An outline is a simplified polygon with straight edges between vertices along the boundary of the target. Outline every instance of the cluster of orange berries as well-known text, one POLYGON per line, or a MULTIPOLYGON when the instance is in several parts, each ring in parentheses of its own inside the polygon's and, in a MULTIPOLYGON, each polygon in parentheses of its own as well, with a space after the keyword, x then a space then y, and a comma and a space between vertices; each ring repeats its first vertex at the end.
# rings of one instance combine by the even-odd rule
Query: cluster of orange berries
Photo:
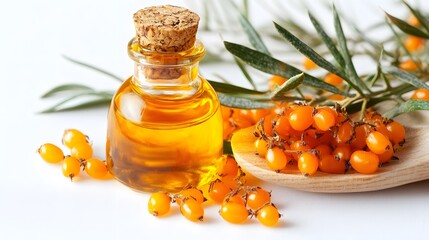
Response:
POLYGON ((111 177, 104 161, 93 157, 93 149, 89 138, 84 134, 78 130, 74 129, 65 130, 62 138, 62 142, 64 146, 70 149, 70 155, 65 155, 61 148, 54 144, 48 143, 41 145, 37 151, 43 160, 49 163, 60 163, 62 160, 62 171, 64 176, 69 178, 72 180, 79 175, 84 170, 90 177, 97 179, 106 179, 111 177))
POLYGON ((291 104, 279 114, 268 115, 257 124, 255 134, 258 138, 255 142, 256 153, 264 158, 270 169, 278 172, 299 169, 301 173, 307 176, 313 175, 318 171, 329 173, 345 173, 351 166, 356 172, 367 174, 374 173, 380 165, 394 159, 394 153, 405 142, 405 129, 401 124, 391 119, 384 118, 379 114, 374 112, 368 113, 362 121, 353 121, 345 111, 338 106, 334 108, 325 106, 319 107, 314 107, 301 104, 291 104))
POLYGON ((148 211, 155 216, 161 216, 167 214, 170 210, 172 204, 175 203, 179 204, 181 214, 190 221, 203 221, 204 217, 204 209, 203 205, 207 198, 216 203, 221 204, 221 209, 218 211, 222 218, 228 222, 236 224, 243 223, 254 215, 261 224, 268 226, 274 226, 279 222, 280 215, 275 205, 271 203, 271 193, 259 187, 246 186, 244 182, 244 174, 239 167, 233 157, 227 156, 224 160, 222 166, 218 171, 219 178, 210 183, 205 193, 200 189, 193 187, 186 188, 178 193, 173 194, 165 192, 156 192, 151 195, 148 202, 148 211))

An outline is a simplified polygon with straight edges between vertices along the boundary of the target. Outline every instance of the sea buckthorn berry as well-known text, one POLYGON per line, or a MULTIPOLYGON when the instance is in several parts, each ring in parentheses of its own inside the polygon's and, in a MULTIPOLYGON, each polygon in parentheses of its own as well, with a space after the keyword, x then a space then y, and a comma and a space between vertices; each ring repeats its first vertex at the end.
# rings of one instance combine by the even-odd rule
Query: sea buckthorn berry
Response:
MULTIPOLYGON (((306 142, 301 140, 296 140, 298 141, 294 141, 290 146, 291 150, 298 151, 303 151, 311 149, 311 148, 306 142)), ((298 160, 299 156, 299 154, 297 153, 292 153, 293 158, 296 160, 298 160)))
POLYGON ((250 190, 247 194, 247 204, 252 210, 256 210, 260 208, 271 201, 271 194, 263 189, 259 187, 257 187, 255 188, 250 190))
POLYGON ((63 160, 64 159, 64 155, 62 150, 57 146, 53 144, 49 143, 47 143, 42 145, 41 145, 37 151, 43 160, 50 163, 57 163, 63 160))
POLYGON ((345 97, 339 94, 333 94, 329 96, 328 99, 331 100, 340 101, 338 100, 343 100, 345 97))
POLYGON ((180 210, 183 216, 189 220, 194 222, 199 221, 203 221, 204 214, 204 210, 203 206, 194 199, 192 198, 185 198, 187 199, 183 199, 182 203, 180 206, 180 210))
POLYGON ((416 90, 415 90, 411 97, 411 99, 416 100, 422 100, 429 101, 429 90, 425 89, 418 89, 416 90))
POLYGON ((347 144, 343 144, 336 147, 333 152, 334 157, 339 161, 344 160, 342 161, 347 161, 349 160, 352 153, 351 150, 351 146, 347 144))
POLYGON ((411 25, 415 27, 419 27, 420 26, 420 22, 416 16, 412 15, 411 15, 408 20, 407 22, 411 25))
POLYGON ((424 65, 420 62, 417 62, 417 63, 411 59, 410 59, 403 61, 399 63, 399 68, 406 71, 416 71, 419 69, 419 65, 421 67, 424 65))
POLYGON ((66 156, 64 159, 62 167, 62 171, 64 176, 70 178, 72 181, 73 179, 73 178, 79 175, 81 170, 81 165, 80 161, 75 158, 70 156, 66 156))
POLYGON ((232 115, 233 111, 231 108, 223 106, 221 106, 221 110, 222 116, 224 120, 228 120, 232 115))
POLYGON ((237 176, 235 175, 226 175, 221 177, 221 181, 231 189, 235 189, 237 187, 238 183, 237 176))
POLYGON ((320 144, 322 145, 318 145, 315 149, 317 152, 318 156, 321 156, 328 155, 332 154, 332 150, 330 146, 327 144, 320 144))
POLYGON ((210 184, 210 186, 208 192, 209 197, 215 202, 218 203, 222 203, 225 198, 231 190, 225 183, 218 179, 214 181, 210 184))
POLYGON ((277 123, 275 127, 276 134, 277 133, 280 137, 284 138, 288 137, 291 132, 291 126, 289 122, 289 117, 285 115, 278 118, 277 123))
POLYGON ((223 139, 225 140, 229 139, 236 128, 237 127, 233 124, 232 120, 224 120, 223 123, 223 139))
POLYGON ((164 215, 169 212, 171 204, 171 197, 165 192, 156 192, 151 195, 148 202, 148 209, 149 213, 155 216, 160 216, 164 215))
POLYGON ((93 154, 93 150, 91 145, 89 143, 85 142, 80 142, 76 144, 71 148, 71 156, 72 156, 79 160, 85 160, 91 158, 93 154))
POLYGON ((388 138, 384 135, 381 133, 377 131, 373 131, 367 136, 366 140, 366 144, 371 151, 376 154, 381 154, 388 150, 388 149, 390 146, 390 142, 388 138))
POLYGON ((264 157, 266 156, 268 150, 267 143, 262 139, 260 138, 255 141, 256 152, 257 152, 259 156, 264 157))
POLYGON ((238 172, 239 168, 237 163, 233 157, 229 156, 227 156, 222 163, 220 168, 218 171, 218 175, 223 176, 227 175, 231 175, 236 176, 238 172))
POLYGON ((386 136, 390 135, 389 134, 389 132, 385 124, 381 123, 377 123, 377 122, 375 123, 376 127, 375 126, 376 131, 377 131, 381 133, 386 136))
POLYGON ((360 173, 366 174, 370 174, 376 172, 378 168, 379 164, 379 160, 378 156, 374 153, 360 150, 353 152, 350 158, 350 163, 353 169, 360 173))
POLYGON ((276 207, 272 204, 271 204, 263 207, 257 211, 256 215, 259 222, 266 226, 274 226, 278 223, 279 219, 281 216, 278 211, 276 207))
POLYGON ((224 203, 229 202, 238 203, 236 204, 246 205, 246 201, 245 200, 240 194, 235 194, 231 196, 227 196, 229 197, 225 198, 224 203))
POLYGON ((273 110, 271 109, 254 109, 250 110, 250 111, 253 122, 253 123, 257 123, 258 122, 264 117, 272 113, 273 110))
POLYGON ((344 122, 339 128, 337 134, 337 138, 339 143, 347 143, 352 140, 353 136, 353 127, 350 122, 344 122))
POLYGON ((275 123, 274 121, 277 115, 275 114, 271 114, 266 116, 265 115, 263 122, 264 133, 268 136, 273 136, 273 126, 275 123))
POLYGON ((333 113, 332 111, 326 110, 329 108, 319 108, 321 109, 317 109, 317 111, 315 115, 313 116, 315 125, 316 125, 316 128, 322 130, 322 131, 326 131, 328 130, 336 124, 336 117, 333 113))
POLYGON ((405 40, 404 44, 406 49, 411 53, 416 52, 424 48, 425 42, 425 40, 424 39, 419 37, 409 35, 405 40))
POLYGON ((332 73, 328 73, 324 78, 324 81, 332 85, 337 86, 342 84, 343 83, 343 79, 337 75, 332 73))
POLYGON ((319 166, 320 171, 328 173, 334 173, 338 174, 345 173, 346 169, 346 164, 345 160, 338 160, 332 155, 324 155, 320 157, 319 166))
POLYGON ((268 82, 268 86, 270 90, 272 90, 276 88, 274 87, 280 86, 286 82, 286 79, 282 77, 276 75, 272 77, 271 77, 268 82))
POLYGON ((194 198, 198 203, 202 204, 206 200, 204 196, 202 191, 194 187, 189 188, 183 190, 178 194, 180 197, 176 199, 176 201, 180 206, 181 202, 181 199, 190 198, 194 198))
POLYGON ((104 179, 108 174, 108 170, 106 165, 105 162, 99 159, 95 158, 90 158, 85 161, 85 172, 91 177, 97 179, 104 179))
POLYGON ((316 130, 312 129, 308 129, 303 135, 301 133, 301 138, 310 148, 314 148, 321 143, 319 141, 317 138, 317 134, 313 132, 316 130))
POLYGON ((237 224, 242 223, 247 220, 248 216, 249 216, 249 212, 245 206, 245 205, 239 203, 231 202, 227 202, 223 203, 221 208, 219 212, 223 219, 231 223, 237 224))
POLYGON ((314 108, 310 106, 301 106, 297 108, 297 109, 290 113, 289 118, 289 122, 292 128, 299 131, 303 131, 310 127, 313 123, 314 119, 313 118, 313 114, 314 108))
POLYGON ((381 154, 379 154, 377 155, 379 159, 380 164, 381 163, 385 163, 390 161, 394 156, 394 150, 392 145, 390 144, 388 148, 388 150, 381 154))
POLYGON ((392 122, 387 124, 386 127, 388 132, 387 135, 390 140, 394 145, 403 143, 405 140, 405 128, 399 123, 395 121, 392 122))
POLYGON ((255 123, 253 123, 253 119, 251 115, 250 110, 244 109, 234 109, 232 116, 233 121, 235 125, 236 125, 240 128, 246 128, 251 126, 255 123))
POLYGON ((317 156, 310 152, 305 152, 301 154, 298 159, 298 167, 301 173, 305 176, 311 176, 315 174, 316 173, 319 166, 319 160, 317 156))
POLYGON ((88 142, 88 137, 80 131, 76 129, 66 129, 63 134, 62 141, 63 144, 67 147, 71 149, 72 147, 78 143, 83 142, 88 142))
POLYGON ((311 59, 310 59, 306 57, 305 56, 303 63, 303 65, 306 70, 310 70, 316 68, 317 68, 316 62, 315 64, 311 59))
POLYGON ((271 170, 277 171, 283 169, 286 165, 288 161, 286 155, 283 150, 277 147, 275 147, 268 149, 268 150, 265 158, 268 165, 271 170))
POLYGON ((351 144, 352 148, 357 149, 363 149, 366 145, 366 141, 367 133, 364 125, 360 125, 355 128, 355 134, 353 139, 350 144, 351 144))

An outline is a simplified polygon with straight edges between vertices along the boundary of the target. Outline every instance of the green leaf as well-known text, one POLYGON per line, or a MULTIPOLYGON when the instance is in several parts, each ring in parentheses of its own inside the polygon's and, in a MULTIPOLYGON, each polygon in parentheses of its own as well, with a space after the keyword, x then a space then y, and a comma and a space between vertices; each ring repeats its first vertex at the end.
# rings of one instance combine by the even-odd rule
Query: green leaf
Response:
POLYGON ((335 6, 333 6, 334 16, 335 28, 337 35, 339 46, 345 61, 346 69, 347 74, 354 85, 358 87, 354 89, 363 95, 363 90, 371 91, 368 88, 365 84, 359 77, 355 69, 349 50, 347 46, 347 42, 344 34, 337 10, 336 10, 335 6))
POLYGON ((250 75, 247 71, 244 64, 243 63, 239 58, 235 57, 234 58, 234 59, 237 65, 249 83, 250 83, 254 90, 258 89, 257 88, 253 80, 250 75))
POLYGON ((58 103, 51 107, 40 112, 41 113, 50 113, 64 111, 75 110, 92 107, 99 106, 103 104, 107 104, 110 103, 113 96, 113 92, 91 92, 89 93, 83 93, 85 94, 80 93, 70 97, 58 103), (96 98, 91 100, 90 100, 79 103, 68 105, 72 101, 82 97, 84 97, 85 96, 92 96, 96 98))
POLYGON ((223 154, 232 155, 233 155, 232 147, 231 146, 231 142, 229 141, 223 141, 223 154))
POLYGON ((424 100, 409 100, 405 102, 394 108, 390 111, 384 114, 384 117, 391 118, 395 117, 404 113, 407 113, 412 111, 421 110, 429 110, 429 102, 424 100))
POLYGON ((53 88, 41 96, 41 98, 47 98, 59 93, 65 92, 78 91, 93 91, 93 89, 92 88, 85 85, 79 84, 64 84, 53 88))
POLYGON ((389 67, 387 71, 386 72, 392 75, 397 77, 400 80, 404 82, 412 85, 417 88, 429 89, 429 86, 425 83, 412 74, 409 73, 405 71, 399 69, 395 67, 389 67))
POLYGON ((254 48, 259 51, 268 54, 266 55, 270 55, 268 48, 266 46, 258 33, 249 21, 244 15, 240 14, 240 23, 242 28, 246 34, 249 41, 254 48))
MULTIPOLYGON (((290 78, 301 73, 302 71, 294 67, 272 57, 264 53, 259 52, 244 46, 238 44, 227 42, 225 40, 224 44, 227 50, 235 56, 241 59, 248 64, 257 69, 264 72, 269 74, 276 75, 286 78, 290 78)), ((303 84, 309 86, 335 93, 345 96, 348 94, 342 91, 341 91, 334 86, 323 81, 315 77, 308 74, 304 73, 304 79, 303 84)))
POLYGON ((270 98, 274 100, 284 96, 286 92, 287 92, 297 87, 303 82, 304 78, 304 74, 302 73, 300 74, 295 76, 289 79, 279 87, 275 88, 270 94, 270 98))
POLYGON ((93 70, 108 76, 122 83, 124 79, 112 73, 106 71, 100 68, 94 66, 90 64, 82 62, 64 55, 63 56, 64 58, 69 61, 79 65, 93 70))
POLYGON ((335 67, 329 62, 321 56, 310 47, 298 38, 281 26, 274 22, 275 27, 280 34, 288 41, 300 52, 310 59, 319 66, 325 69, 330 72, 334 73, 337 75, 343 75, 345 78, 344 74, 335 67))
POLYGON ((428 39, 429 39, 429 34, 424 32, 419 29, 408 24, 408 23, 385 12, 385 13, 392 23, 395 25, 404 32, 408 34, 423 38, 428 39))
POLYGON ((249 89, 248 89, 233 85, 226 83, 217 82, 212 80, 208 80, 208 81, 212 87, 213 87, 216 92, 224 93, 239 94, 252 94, 261 95, 266 93, 249 89))
POLYGON ((407 7, 411 12, 419 21, 422 26, 429 32, 429 21, 426 17, 421 14, 421 12, 416 9, 412 8, 405 0, 402 0, 402 1, 407 7))
POLYGON ((270 102, 266 102, 256 101, 248 98, 240 97, 235 96, 221 93, 218 93, 218 97, 222 105, 229 107, 235 108, 248 109, 258 109, 271 108, 275 106, 274 104, 270 102))
POLYGON ((315 17, 309 12, 308 13, 311 21, 317 32, 322 39, 326 46, 329 50, 339 65, 343 67, 345 66, 345 62, 344 59, 341 54, 337 48, 335 44, 329 36, 315 17))

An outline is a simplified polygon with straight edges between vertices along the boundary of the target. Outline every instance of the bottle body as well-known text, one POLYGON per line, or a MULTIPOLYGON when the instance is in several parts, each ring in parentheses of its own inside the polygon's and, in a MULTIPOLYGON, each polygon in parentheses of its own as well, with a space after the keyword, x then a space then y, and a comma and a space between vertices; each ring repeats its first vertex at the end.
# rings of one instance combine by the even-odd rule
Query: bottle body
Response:
MULTIPOLYGON (((164 190, 173 192, 181 190, 187 185, 191 184, 195 186, 209 182, 214 176, 216 166, 222 155, 222 119, 219 101, 215 92, 206 80, 198 76, 197 72, 198 62, 186 62, 186 64, 178 64, 178 60, 167 59, 162 60, 163 64, 159 65, 136 63, 136 70, 133 77, 124 82, 113 98, 108 115, 108 125, 106 151, 108 168, 117 180, 134 189, 146 191, 153 191, 164 190)), ((179 63, 184 59, 180 56, 179 63)))

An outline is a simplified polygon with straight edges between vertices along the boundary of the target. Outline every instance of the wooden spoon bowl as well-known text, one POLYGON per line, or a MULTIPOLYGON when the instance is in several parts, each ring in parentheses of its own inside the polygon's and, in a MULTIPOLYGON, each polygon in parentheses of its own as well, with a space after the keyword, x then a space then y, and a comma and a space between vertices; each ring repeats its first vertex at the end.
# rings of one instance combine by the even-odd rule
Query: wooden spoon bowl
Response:
POLYGON ((256 177, 268 182, 282 186, 299 190, 314 192, 341 193, 352 192, 361 192, 372 191, 390 188, 410 183, 429 179, 429 129, 425 128, 407 128, 406 144, 396 155, 400 160, 393 160, 379 168, 375 174, 364 174, 358 173, 352 170, 344 174, 331 174, 319 172, 312 176, 308 177, 303 176, 298 170, 287 170, 284 172, 278 173, 269 169, 264 159, 255 154, 256 153, 254 143, 257 138, 253 135, 254 127, 250 127, 236 132, 233 136, 231 142, 235 158, 238 163, 243 169, 256 177))

